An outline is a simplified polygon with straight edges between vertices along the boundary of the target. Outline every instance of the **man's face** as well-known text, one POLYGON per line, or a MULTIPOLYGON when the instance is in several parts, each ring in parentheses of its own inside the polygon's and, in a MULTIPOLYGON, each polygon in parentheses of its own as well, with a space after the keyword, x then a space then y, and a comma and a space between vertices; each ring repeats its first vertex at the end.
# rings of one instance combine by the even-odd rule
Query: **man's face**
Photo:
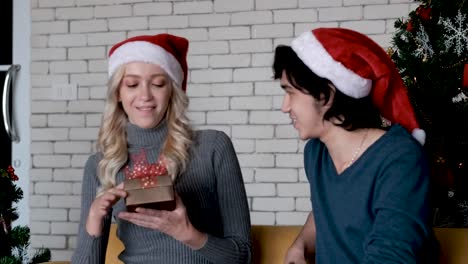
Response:
POLYGON ((315 99, 312 95, 307 94, 295 88, 288 80, 285 71, 283 71, 280 81, 281 86, 285 91, 285 93, 281 109, 284 113, 288 113, 292 121, 294 128, 299 132, 299 137, 303 140, 320 137, 324 124, 323 119, 325 111, 323 104, 315 99))

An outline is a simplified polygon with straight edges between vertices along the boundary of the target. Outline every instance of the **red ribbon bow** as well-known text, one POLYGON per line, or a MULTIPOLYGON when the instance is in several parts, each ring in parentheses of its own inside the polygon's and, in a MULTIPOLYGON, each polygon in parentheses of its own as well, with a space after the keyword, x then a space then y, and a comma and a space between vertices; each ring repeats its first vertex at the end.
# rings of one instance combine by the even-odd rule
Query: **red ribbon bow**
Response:
POLYGON ((155 163, 148 163, 147 158, 146 152, 143 148, 139 153, 129 155, 134 166, 131 170, 128 164, 124 169, 124 174, 127 179, 140 179, 142 188, 147 188, 156 186, 156 177, 168 174, 164 159, 161 155, 155 163))

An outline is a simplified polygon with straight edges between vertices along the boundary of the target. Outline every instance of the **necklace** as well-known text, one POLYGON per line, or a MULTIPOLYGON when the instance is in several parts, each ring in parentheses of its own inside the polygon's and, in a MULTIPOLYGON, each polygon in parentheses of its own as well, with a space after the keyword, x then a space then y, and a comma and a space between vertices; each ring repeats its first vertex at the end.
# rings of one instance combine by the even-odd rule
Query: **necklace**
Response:
POLYGON ((361 151, 362 146, 366 139, 369 131, 369 129, 366 129, 365 135, 363 137, 360 144, 356 150, 355 151, 352 158, 351 159, 346 165, 345 168, 347 168, 353 164, 358 156, 358 155, 361 151))

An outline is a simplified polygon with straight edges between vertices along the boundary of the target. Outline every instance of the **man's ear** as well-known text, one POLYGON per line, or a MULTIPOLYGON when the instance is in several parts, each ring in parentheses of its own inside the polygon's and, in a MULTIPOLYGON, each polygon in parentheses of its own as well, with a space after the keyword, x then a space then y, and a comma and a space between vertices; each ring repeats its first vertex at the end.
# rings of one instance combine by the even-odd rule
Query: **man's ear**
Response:
POLYGON ((325 104, 325 100, 323 94, 321 95, 321 99, 324 104, 323 106, 328 109, 333 105, 335 93, 336 92, 336 88, 332 83, 328 83, 328 87, 330 88, 330 93, 328 101, 325 104))
POLYGON ((332 107, 334 99, 334 93, 335 95, 334 91, 330 93, 330 97, 329 99, 324 106, 325 107, 328 109, 332 107))

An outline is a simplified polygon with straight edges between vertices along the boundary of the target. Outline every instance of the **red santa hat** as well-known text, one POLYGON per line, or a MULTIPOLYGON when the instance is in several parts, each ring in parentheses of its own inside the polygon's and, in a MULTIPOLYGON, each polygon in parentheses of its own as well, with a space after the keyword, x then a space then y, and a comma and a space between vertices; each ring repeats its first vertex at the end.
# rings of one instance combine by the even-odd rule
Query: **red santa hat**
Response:
POLYGON ((319 28, 311 31, 305 32, 293 41, 291 46, 299 58, 316 74, 331 81, 338 90, 353 98, 362 98, 370 95, 374 104, 384 118, 393 123, 398 123, 407 129, 422 145, 425 141, 425 132, 419 126, 412 106, 408 97, 406 88, 394 63, 384 50, 376 43, 365 35, 348 29, 338 28, 319 28))
POLYGON ((159 65, 182 90, 186 91, 187 73, 187 63, 186 58, 188 50, 188 40, 184 38, 168 34, 160 34, 152 36, 148 35, 136 36, 125 40, 114 45, 109 51, 108 68, 108 74, 110 78, 113 75, 118 67, 124 64, 132 62, 144 62, 159 65))

